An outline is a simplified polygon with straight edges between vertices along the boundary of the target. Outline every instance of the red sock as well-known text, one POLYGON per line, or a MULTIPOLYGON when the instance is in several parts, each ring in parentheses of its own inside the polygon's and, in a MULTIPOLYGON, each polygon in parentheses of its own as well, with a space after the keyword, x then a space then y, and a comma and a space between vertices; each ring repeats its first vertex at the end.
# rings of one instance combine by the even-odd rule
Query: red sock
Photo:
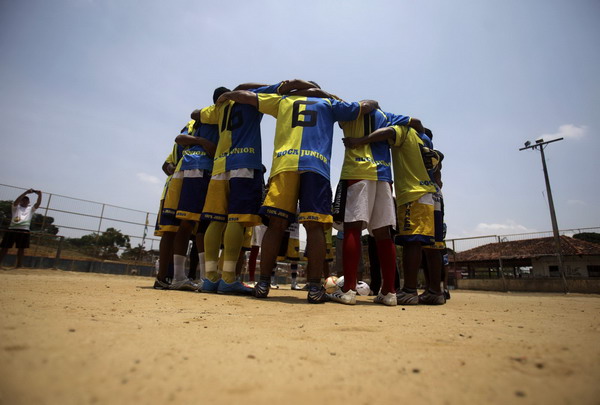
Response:
POLYGON ((344 282, 343 291, 346 292, 351 289, 356 290, 357 277, 361 248, 361 231, 358 229, 350 229, 344 230, 343 249, 343 262, 344 282))
POLYGON ((396 262, 396 253, 394 244, 391 239, 377 240, 377 248, 382 274, 382 284, 381 293, 385 295, 390 292, 395 293, 396 262))
POLYGON ((249 281, 254 283, 255 279, 255 275, 256 263, 259 251, 259 246, 252 246, 249 258, 248 265, 249 281))

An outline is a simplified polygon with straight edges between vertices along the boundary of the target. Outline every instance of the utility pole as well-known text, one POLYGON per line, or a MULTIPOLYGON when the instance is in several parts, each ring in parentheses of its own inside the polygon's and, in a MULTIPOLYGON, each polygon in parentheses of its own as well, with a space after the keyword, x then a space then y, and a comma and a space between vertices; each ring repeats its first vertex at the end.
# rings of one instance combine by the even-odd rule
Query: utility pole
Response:
POLYGON ((568 287, 564 270, 562 254, 560 243, 560 237, 553 200, 547 167, 545 159, 544 148, 546 145, 554 142, 563 140, 565 138, 560 138, 548 141, 543 141, 543 139, 537 139, 534 145, 529 141, 525 142, 525 147, 519 149, 519 151, 530 149, 539 149, 541 156, 549 205, 556 253, 558 259, 559 271, 563 281, 565 293, 568 293, 568 287))

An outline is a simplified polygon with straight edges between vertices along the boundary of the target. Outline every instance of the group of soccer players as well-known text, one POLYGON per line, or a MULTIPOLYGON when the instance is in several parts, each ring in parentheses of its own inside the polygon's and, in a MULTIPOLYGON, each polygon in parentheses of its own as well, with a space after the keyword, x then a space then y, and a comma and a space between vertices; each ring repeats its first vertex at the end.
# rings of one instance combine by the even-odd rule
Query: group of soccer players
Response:
POLYGON ((441 153, 433 149, 432 134, 418 119, 381 111, 376 101, 346 102, 320 88, 316 83, 302 80, 287 80, 273 85, 250 83, 240 85, 232 91, 223 87, 215 89, 212 105, 191 112, 191 120, 176 138, 176 143, 162 168, 169 176, 161 202, 156 234, 161 236, 159 270, 154 288, 253 295, 257 298, 267 298, 271 287, 271 274, 279 255, 281 242, 289 225, 297 221, 305 227, 307 235, 307 302, 312 303, 336 302, 351 305, 356 303, 357 273, 361 247, 361 233, 365 228, 375 238, 383 282, 373 302, 389 306, 425 304, 436 305, 446 303, 441 288, 443 202, 441 196, 441 153), (344 233, 343 246, 344 285, 329 295, 322 286, 322 276, 326 273, 326 233, 333 223, 330 166, 334 127, 336 121, 344 131, 345 154, 337 201, 344 233), (260 248, 260 271, 258 280, 252 288, 236 279, 245 232, 262 223, 266 225, 260 248), (263 178, 260 123, 264 113, 277 119, 271 170, 266 187, 263 178), (190 236, 194 235, 199 254, 200 282, 196 284, 186 275, 184 265, 190 236), (391 232, 396 227, 395 242, 403 245, 404 287, 396 293, 396 249, 391 232), (427 287, 421 295, 417 294, 417 275, 423 254, 427 259, 427 287), (167 278, 170 262, 174 265, 172 279, 167 278))

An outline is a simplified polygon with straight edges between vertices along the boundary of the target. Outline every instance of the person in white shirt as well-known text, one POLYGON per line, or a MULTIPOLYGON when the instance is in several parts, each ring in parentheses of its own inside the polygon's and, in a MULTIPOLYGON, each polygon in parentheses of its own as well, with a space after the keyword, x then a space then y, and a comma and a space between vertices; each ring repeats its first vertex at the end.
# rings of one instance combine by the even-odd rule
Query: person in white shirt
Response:
POLYGON ((9 229, 5 231, 4 236, 0 245, 0 266, 9 248, 15 245, 17 249, 17 257, 16 268, 22 267, 22 260, 24 256, 24 250, 29 247, 30 237, 30 228, 33 215, 39 207, 41 203, 42 193, 38 190, 29 189, 20 195, 12 204, 12 215, 9 229), (27 194, 33 194, 37 194, 37 200, 34 206, 30 205, 30 200, 27 194))

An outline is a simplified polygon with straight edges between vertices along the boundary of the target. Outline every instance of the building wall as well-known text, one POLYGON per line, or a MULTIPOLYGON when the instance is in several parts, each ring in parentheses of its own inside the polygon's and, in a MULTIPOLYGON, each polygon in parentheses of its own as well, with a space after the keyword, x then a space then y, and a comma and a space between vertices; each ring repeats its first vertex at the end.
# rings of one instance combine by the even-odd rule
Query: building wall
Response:
MULTIPOLYGON (((547 278, 543 279, 462 279, 456 280, 457 284, 456 288, 466 290, 476 290, 505 292, 509 291, 514 292, 565 292, 565 286, 563 280, 559 278, 547 278)), ((572 293, 583 293, 600 294, 600 280, 596 279, 578 279, 566 278, 568 291, 572 293)))
MULTIPOLYGON (((589 277, 587 269, 587 265, 600 265, 600 256, 563 256, 566 277, 589 277)), ((538 259, 532 259, 532 275, 535 277, 550 277, 549 266, 557 266, 557 259, 554 257, 543 257, 538 259)))

